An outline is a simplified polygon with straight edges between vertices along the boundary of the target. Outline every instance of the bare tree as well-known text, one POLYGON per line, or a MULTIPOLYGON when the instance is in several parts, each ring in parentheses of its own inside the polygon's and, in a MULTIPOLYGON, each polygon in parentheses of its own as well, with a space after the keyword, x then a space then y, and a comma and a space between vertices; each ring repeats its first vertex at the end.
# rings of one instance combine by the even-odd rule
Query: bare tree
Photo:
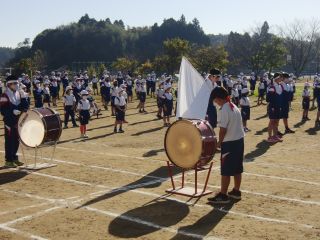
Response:
POLYGON ((314 56, 313 51, 317 40, 320 27, 319 21, 315 20, 307 21, 300 20, 296 20, 291 23, 279 28, 280 29, 280 33, 284 39, 284 42, 287 49, 288 53, 291 57, 290 63, 293 69, 296 76, 300 76, 307 64, 311 61, 314 56))

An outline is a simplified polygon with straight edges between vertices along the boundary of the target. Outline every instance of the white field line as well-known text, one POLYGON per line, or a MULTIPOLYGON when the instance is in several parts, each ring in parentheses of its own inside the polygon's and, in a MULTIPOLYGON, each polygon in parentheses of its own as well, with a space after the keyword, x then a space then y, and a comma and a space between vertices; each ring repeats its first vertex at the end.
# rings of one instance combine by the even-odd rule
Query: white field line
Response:
POLYGON ((42 203, 40 204, 36 204, 28 206, 18 208, 14 208, 16 209, 10 211, 0 212, 0 216, 9 214, 14 213, 18 211, 26 210, 32 208, 36 208, 50 204, 48 203, 42 203))
POLYGON ((25 237, 29 238, 33 240, 47 240, 49 239, 45 238, 35 235, 32 234, 21 230, 16 229, 11 227, 0 225, 0 229, 11 232, 12 233, 19 235, 23 237, 25 237))
MULTIPOLYGON (((218 210, 221 212, 231 214, 248 218, 251 218, 259 221, 263 221, 277 223, 290 224, 306 228, 313 228, 313 226, 307 224, 303 224, 290 221, 273 218, 264 217, 238 212, 225 210, 222 208, 220 208, 216 210, 218 210)), ((46 174, 41 174, 41 176, 50 178, 58 180, 76 183, 78 181, 73 179, 69 179, 57 176, 46 174)), ((128 187, 120 187, 118 191, 124 190, 125 189, 133 191, 131 192, 136 192, 140 194, 144 194, 146 192, 144 191, 139 191, 131 190, 132 186, 128 187)), ((94 185, 90 183, 86 183, 93 186, 96 186, 107 189, 110 189, 110 187, 103 185, 94 185)), ((185 204, 187 204, 183 201, 181 201, 177 199, 174 200, 176 201, 185 204)), ((80 181, 79 180, 79 185, 83 185, 84 182, 80 181)), ((35 172, 34 172, 30 174, 34 174, 39 175, 39 173, 35 172)), ((139 186, 149 184, 147 183, 143 184, 138 184, 139 186)), ((212 207, 206 206, 208 209, 212 209, 212 207)), ((163 197, 160 195, 156 194, 157 197, 163 197)), ((197 204, 193 206, 200 206, 197 204)), ((116 189, 112 190, 116 192, 116 189)), ((145 195, 149 195, 148 193, 145 195)), ((169 199, 173 199, 175 198, 171 198, 169 199)))
MULTIPOLYGON (((208 239, 203 235, 195 234, 187 231, 174 229, 176 228, 162 226, 151 222, 146 221, 142 219, 138 218, 111 212, 109 211, 100 210, 96 208, 90 207, 83 207, 87 210, 91 211, 108 216, 114 218, 119 218, 128 221, 132 222, 149 227, 160 230, 162 230, 175 234, 180 234, 187 237, 191 237, 197 239, 208 239)), ((210 237, 210 239, 214 239, 216 240, 221 238, 211 237, 210 237)))
MULTIPOLYGON (((78 163, 63 160, 53 159, 53 161, 61 163, 80 166, 88 168, 93 168, 109 171, 117 172, 125 174, 143 177, 155 179, 159 179, 159 181, 155 181, 158 182, 164 182, 170 180, 170 178, 163 178, 155 176, 149 175, 140 174, 140 173, 123 170, 117 169, 98 166, 93 165, 89 165, 78 163)), ((263 197, 273 198, 274 199, 297 203, 306 204, 316 205, 320 206, 320 202, 314 201, 309 201, 281 196, 264 193, 250 191, 248 190, 241 190, 245 193, 263 197)), ((174 177, 174 179, 178 179, 183 175, 179 174, 174 177)), ((208 184, 208 187, 219 188, 221 188, 220 187, 208 184)), ((187 172, 187 175, 191 175, 195 173, 191 171, 192 172, 187 172)), ((192 182, 186 181, 186 183, 190 184, 194 184, 192 182)), ((198 186, 204 186, 204 184, 197 183, 200 185, 198 186)), ((207 171, 201 171, 203 172, 198 172, 200 173, 204 173, 207 171)), ((217 167, 212 169, 215 170, 219 168, 217 167)), ((49 158, 45 158, 43 159, 48 159, 49 161, 49 158)), ((155 183, 155 182, 152 182, 152 184, 155 183)), ((84 185, 86 184, 85 182, 84 185)))
MULTIPOLYGON (((96 151, 92 151, 79 149, 74 148, 62 147, 59 146, 58 148, 65 150, 72 151, 77 151, 95 154, 102 155, 118 157, 123 158, 129 158, 134 159, 154 162, 158 162, 162 163, 167 161, 168 160, 154 158, 144 157, 130 156, 126 155, 109 153, 96 151)), ((320 172, 320 169, 314 169, 302 167, 297 166, 297 167, 292 166, 288 166, 280 163, 280 164, 282 168, 286 168, 290 170, 300 171, 309 172, 320 172)), ((251 162, 243 162, 246 164, 252 164, 268 166, 273 167, 280 167, 277 165, 268 163, 258 162, 253 161, 251 162)), ((266 154, 262 156, 265 157, 273 155, 277 155, 275 154, 269 153, 271 154, 266 154)))
MULTIPOLYGON (((117 172, 121 173, 126 174, 143 177, 155 179, 158 179, 158 181, 146 182, 147 184, 145 185, 151 185, 158 182, 164 182, 170 180, 170 178, 163 178, 155 176, 149 175, 145 175, 134 172, 133 172, 111 168, 104 167, 92 165, 88 165, 80 163, 55 159, 53 159, 53 161, 61 163, 91 168, 101 169, 101 170, 117 172)), ((303 204, 316 205, 320 206, 320 202, 314 201, 310 201, 292 198, 264 193, 257 192, 246 190, 241 190, 245 193, 258 196, 271 198, 274 199, 285 201, 298 203, 303 204)), ((208 187, 219 189, 221 187, 208 184, 208 187)), ((174 179, 177 179, 181 177, 181 174, 175 176, 174 179)), ((87 185, 88 187, 88 183, 82 181, 82 185, 87 185)), ((195 172, 188 172, 187 175, 191 175, 195 172)), ((186 181, 186 183, 190 184, 194 184, 192 182, 186 181)), ((199 186, 204 186, 204 184, 198 183, 199 186)), ((73 183, 75 183, 79 184, 80 181, 78 181, 73 183)), ((48 160, 50 159, 48 158, 42 158, 48 160)), ((41 174, 42 173, 37 173, 37 175, 41 174)), ((73 181, 68 180, 69 182, 73 182, 73 181)), ((212 169, 216 169, 218 168, 214 168, 212 169)), ((198 172, 201 173, 203 172, 198 172)))

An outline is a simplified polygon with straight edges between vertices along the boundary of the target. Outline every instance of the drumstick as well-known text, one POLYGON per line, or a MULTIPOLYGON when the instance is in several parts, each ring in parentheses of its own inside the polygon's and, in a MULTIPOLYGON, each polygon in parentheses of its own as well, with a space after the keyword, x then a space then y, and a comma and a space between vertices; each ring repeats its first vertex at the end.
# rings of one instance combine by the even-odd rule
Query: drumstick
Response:
POLYGON ((19 125, 19 127, 22 127, 28 116, 28 114, 27 112, 24 118, 23 118, 19 125))

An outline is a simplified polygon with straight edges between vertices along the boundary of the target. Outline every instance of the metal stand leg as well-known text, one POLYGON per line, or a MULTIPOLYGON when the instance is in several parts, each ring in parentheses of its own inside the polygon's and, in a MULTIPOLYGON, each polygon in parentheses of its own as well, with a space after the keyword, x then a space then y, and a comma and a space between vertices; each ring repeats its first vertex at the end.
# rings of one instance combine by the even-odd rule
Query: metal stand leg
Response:
POLYGON ((175 184, 174 183, 172 171, 170 162, 168 161, 167 160, 167 165, 170 178, 171 178, 171 183, 174 190, 175 188, 175 184))
POLYGON ((38 151, 38 146, 36 146, 35 149, 35 153, 34 164, 34 168, 36 168, 37 159, 38 151))

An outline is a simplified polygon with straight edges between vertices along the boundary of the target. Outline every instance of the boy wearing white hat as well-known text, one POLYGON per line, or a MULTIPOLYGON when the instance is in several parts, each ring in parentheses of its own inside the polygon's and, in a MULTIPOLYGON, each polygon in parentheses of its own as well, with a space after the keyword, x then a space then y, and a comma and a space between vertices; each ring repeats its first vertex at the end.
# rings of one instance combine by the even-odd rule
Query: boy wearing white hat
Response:
POLYGON ((310 96, 311 94, 309 89, 310 87, 310 85, 307 81, 304 85, 304 89, 302 93, 302 104, 303 112, 302 121, 306 121, 311 120, 308 117, 308 112, 310 108, 310 96))
POLYGON ((73 127, 78 127, 75 120, 75 115, 74 111, 76 103, 76 99, 74 95, 73 96, 72 88, 71 86, 67 86, 65 90, 67 90, 66 91, 63 98, 64 110, 65 117, 64 122, 64 127, 65 129, 69 127, 68 126, 69 119, 71 116, 71 122, 72 120, 73 127))
POLYGON ((86 126, 89 122, 90 116, 90 103, 88 99, 87 100, 88 94, 89 93, 85 90, 83 90, 80 92, 81 98, 78 103, 77 109, 79 112, 80 128, 81 136, 79 137, 84 138, 88 138, 88 136, 86 134, 86 130, 87 130, 86 126))
POLYGON ((170 116, 172 115, 173 105, 173 97, 171 93, 171 87, 172 86, 168 85, 164 87, 165 94, 164 92, 162 99, 163 97, 164 102, 163 107, 163 118, 164 126, 166 127, 170 126, 170 116))
POLYGON ((158 89, 156 91, 157 101, 158 111, 157 116, 160 120, 162 118, 163 104, 163 98, 162 98, 164 93, 164 89, 163 88, 164 82, 161 80, 159 83, 158 89))
POLYGON ((124 89, 120 87, 118 91, 118 96, 116 96, 114 101, 116 118, 114 126, 114 133, 122 133, 124 132, 122 128, 123 123, 125 123, 125 114, 127 106, 126 105, 126 100, 123 94, 125 90, 126 89, 124 89), (120 125, 119 130, 118 132, 117 128, 118 124, 120 125))
POLYGON ((250 131, 247 127, 247 121, 250 120, 250 100, 248 96, 249 92, 248 88, 243 88, 241 91, 241 100, 240 98, 241 114, 243 123, 244 131, 246 132, 250 131))

